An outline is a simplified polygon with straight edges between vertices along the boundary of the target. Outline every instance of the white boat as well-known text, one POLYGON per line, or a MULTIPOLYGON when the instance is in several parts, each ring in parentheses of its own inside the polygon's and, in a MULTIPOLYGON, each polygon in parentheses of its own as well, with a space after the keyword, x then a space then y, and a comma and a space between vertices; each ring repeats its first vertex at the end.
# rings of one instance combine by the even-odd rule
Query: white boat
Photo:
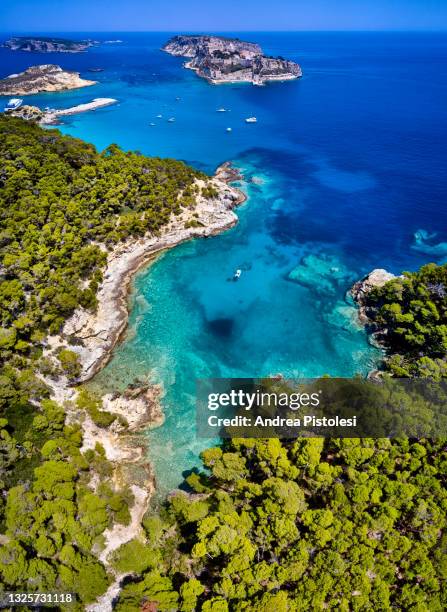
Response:
POLYGON ((231 127, 227 127, 229 128, 226 128, 227 133, 228 132, 232 132, 232 128, 231 127))
POLYGON ((23 101, 22 99, 16 98, 11 98, 5 108, 5 111, 10 110, 14 110, 18 108, 22 105, 23 101))
POLYGON ((234 280, 238 280, 240 278, 242 271, 241 269, 237 269, 234 274, 233 278, 234 280))
POLYGON ((175 122, 175 118, 173 117, 172 117, 168 119, 168 122, 175 122))
POLYGON ((164 117, 163 116, 162 114, 159 114, 155 117, 160 118, 164 117))
POLYGON ((153 122, 152 122, 148 125, 152 126, 156 126, 157 125, 153 122))
POLYGON ((225 112, 228 110, 226 109, 222 107, 222 108, 217 109, 217 112, 225 112))
POLYGON ((253 116, 253 117, 246 118, 245 121, 247 123, 257 123, 257 118, 253 116))

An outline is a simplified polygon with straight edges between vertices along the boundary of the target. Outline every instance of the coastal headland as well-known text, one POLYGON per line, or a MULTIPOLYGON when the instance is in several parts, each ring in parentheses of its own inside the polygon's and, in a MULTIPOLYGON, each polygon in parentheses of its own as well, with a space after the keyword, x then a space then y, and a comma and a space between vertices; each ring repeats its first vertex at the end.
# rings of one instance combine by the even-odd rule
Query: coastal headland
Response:
POLYGON ((360 280, 355 283, 351 289, 351 294, 359 309, 359 320, 363 325, 367 325, 371 323, 371 319, 368 315, 368 312, 366 306, 366 298, 373 289, 377 287, 383 287, 388 282, 397 277, 384 269, 377 268, 379 269, 375 269, 360 280))
MULTIPOLYGON (((137 240, 131 239, 119 245, 108 254, 104 278, 97 294, 98 306, 94 315, 80 307, 67 321, 61 336, 50 338, 53 347, 63 343, 67 337, 82 342, 72 347, 80 359, 82 371, 77 382, 84 382, 91 379, 109 360, 113 349, 126 328, 128 316, 127 299, 130 283, 136 271, 148 263, 159 253, 192 238, 213 236, 233 227, 238 221, 233 209, 246 201, 244 192, 228 184, 241 177, 230 162, 226 162, 217 169, 211 183, 218 195, 211 200, 198 196, 195 209, 189 209, 174 218, 166 225, 159 236, 148 235, 137 240)), ((198 186, 203 187, 201 179, 197 179, 198 186)))
POLYGON ((296 79, 302 76, 302 69, 297 63, 280 57, 275 58, 264 55, 261 48, 258 44, 239 40, 239 39, 215 36, 180 35, 172 38, 165 44, 162 50, 172 55, 192 58, 184 65, 213 84, 244 82, 250 82, 255 85, 262 85, 266 82, 271 81, 296 79))
MULTIPOLYGON (((373 270, 353 285, 349 292, 358 309, 358 320, 368 334, 370 343, 377 348, 383 350, 386 348, 386 339, 387 329, 377 326, 373 314, 367 304, 369 295, 375 289, 384 287, 388 282, 396 278, 395 275, 382 268, 378 268, 373 270)), ((379 379, 383 372, 379 369, 375 368, 368 372, 368 378, 373 379, 379 379)), ((386 356, 383 354, 382 365, 386 360, 386 356)))
POLYGON ((59 65, 49 64, 43 64, 29 67, 24 71, 20 73, 10 75, 5 78, 0 80, 0 95, 26 95, 35 94, 43 92, 54 92, 81 88, 94 85, 98 82, 81 78, 79 72, 64 70, 59 65))

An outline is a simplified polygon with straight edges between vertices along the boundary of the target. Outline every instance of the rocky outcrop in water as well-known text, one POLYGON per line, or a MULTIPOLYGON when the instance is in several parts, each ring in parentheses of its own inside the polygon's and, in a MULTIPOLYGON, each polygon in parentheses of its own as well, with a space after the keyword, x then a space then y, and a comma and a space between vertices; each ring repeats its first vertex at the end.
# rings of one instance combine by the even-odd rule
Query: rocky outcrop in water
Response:
MULTIPOLYGON (((378 325, 376 319, 379 308, 368 305, 368 296, 373 289, 383 287, 386 283, 398 277, 384 269, 375 269, 353 285, 350 291, 352 297, 358 307, 358 317, 359 321, 365 328, 369 336, 369 340, 372 345, 384 351, 389 350, 388 335, 388 329, 384 326, 378 325)), ((380 369, 373 369, 368 374, 368 378, 374 380, 380 380, 383 372, 383 363, 380 369)), ((388 357, 384 357, 385 362, 388 357)))
POLYGON ((42 92, 52 92, 80 88, 96 84, 96 81, 87 80, 81 78, 78 72, 63 70, 60 66, 51 64, 45 64, 43 65, 33 66, 21 73, 11 75, 4 79, 0 80, 0 95, 23 95, 34 94, 42 92))
POLYGON ((14 37, 4 42, 3 46, 12 50, 17 51, 48 53, 56 52, 71 53, 75 53, 84 51, 96 43, 91 40, 74 41, 74 40, 49 37, 14 37))
POLYGON ((257 85, 262 85, 266 81, 295 79, 303 75, 300 66, 294 62, 280 58, 265 57, 259 44, 242 41, 234 38, 210 36, 195 36, 179 35, 169 40, 162 49, 172 55, 192 58, 184 67, 196 70, 197 74, 214 84, 229 82, 251 82, 257 85))
POLYGON ((367 306, 367 299, 370 292, 375 288, 382 287, 388 282, 397 277, 384 269, 375 269, 353 285, 350 292, 352 297, 358 306, 358 317, 361 324, 365 326, 370 335, 371 344, 379 348, 383 348, 386 344, 387 329, 378 327, 375 322, 376 314, 376 310, 367 306))
POLYGON ((370 319, 367 314, 365 307, 366 296, 376 287, 382 287, 388 282, 397 277, 384 269, 375 269, 362 279, 354 284, 351 290, 351 294, 354 300, 359 305, 359 318, 363 324, 367 324, 370 319))

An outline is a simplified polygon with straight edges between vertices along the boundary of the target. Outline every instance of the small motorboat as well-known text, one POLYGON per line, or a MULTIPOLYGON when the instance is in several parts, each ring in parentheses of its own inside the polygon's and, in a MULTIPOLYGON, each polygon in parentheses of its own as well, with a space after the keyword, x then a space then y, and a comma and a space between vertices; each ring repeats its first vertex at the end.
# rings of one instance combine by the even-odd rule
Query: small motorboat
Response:
POLYGON ((173 117, 172 117, 168 119, 168 122, 172 123, 176 121, 177 120, 173 117))
POLYGON ((11 98, 8 102, 5 108, 5 111, 9 111, 18 109, 22 104, 23 100, 19 98, 11 98))
POLYGON ((233 279, 235 281, 239 279, 241 277, 242 271, 241 269, 237 269, 234 274, 233 279))
POLYGON ((227 127, 226 130, 228 132, 232 132, 232 128, 231 127, 227 127))
POLYGON ((160 118, 164 117, 163 116, 162 114, 159 114, 155 117, 160 118))
POLYGON ((152 122, 148 125, 152 126, 156 126, 157 125, 153 122, 152 122))
POLYGON ((222 107, 222 108, 217 109, 217 112, 225 112, 228 110, 226 109, 222 107))
POLYGON ((252 117, 246 118, 245 121, 247 123, 257 123, 257 118, 253 116, 252 117))

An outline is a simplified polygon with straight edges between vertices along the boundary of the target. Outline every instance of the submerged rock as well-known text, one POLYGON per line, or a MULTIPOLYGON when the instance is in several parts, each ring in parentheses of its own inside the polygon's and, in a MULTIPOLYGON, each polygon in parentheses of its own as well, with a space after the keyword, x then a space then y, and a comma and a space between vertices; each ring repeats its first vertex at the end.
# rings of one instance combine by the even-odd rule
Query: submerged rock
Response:
POLYGON ((308 287, 319 293, 326 293, 335 294, 339 285, 348 283, 353 279, 353 275, 336 257, 328 255, 316 255, 312 254, 303 258, 299 265, 294 268, 288 275, 288 279, 292 281, 308 287))
POLYGON ((418 251, 427 255, 439 258, 447 256, 447 242, 441 242, 443 241, 436 242, 437 232, 433 232, 431 233, 423 229, 417 230, 414 235, 414 242, 411 246, 412 249, 418 251))
POLYGON ((358 316, 358 310, 353 304, 349 304, 339 299, 331 311, 324 315, 324 317, 329 324, 335 328, 342 329, 351 333, 357 333, 363 330, 363 327, 359 321, 358 316))

